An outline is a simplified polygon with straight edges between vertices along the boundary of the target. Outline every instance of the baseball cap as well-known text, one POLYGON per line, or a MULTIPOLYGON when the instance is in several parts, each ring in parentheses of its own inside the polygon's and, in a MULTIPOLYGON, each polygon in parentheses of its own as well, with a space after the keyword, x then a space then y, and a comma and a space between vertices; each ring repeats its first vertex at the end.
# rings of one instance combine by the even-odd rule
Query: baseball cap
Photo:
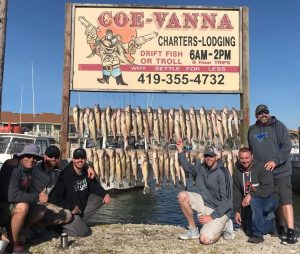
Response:
POLYGON ((257 106, 255 112, 256 116, 257 115, 262 111, 269 110, 268 108, 269 107, 263 104, 261 104, 257 106))
POLYGON ((60 156, 60 150, 57 146, 53 145, 52 145, 48 147, 47 148, 45 152, 45 155, 50 158, 56 157, 54 158, 58 159, 60 156))
POLYGON ((204 151, 204 156, 207 155, 212 156, 216 156, 217 155, 215 151, 215 148, 212 146, 207 146, 204 151))
POLYGON ((77 148, 73 153, 73 158, 75 159, 79 159, 79 158, 83 159, 87 159, 87 155, 85 150, 82 148, 77 148))

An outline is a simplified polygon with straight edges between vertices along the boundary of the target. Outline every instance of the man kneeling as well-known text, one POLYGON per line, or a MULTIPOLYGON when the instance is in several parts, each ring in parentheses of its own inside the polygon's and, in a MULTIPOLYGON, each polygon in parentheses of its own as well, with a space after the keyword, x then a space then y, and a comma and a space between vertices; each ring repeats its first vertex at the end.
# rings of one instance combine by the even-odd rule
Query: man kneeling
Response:
POLYGON ((63 232, 71 236, 78 236, 83 237, 91 234, 91 230, 86 223, 89 218, 104 204, 109 204, 111 200, 109 196, 97 180, 88 178, 87 171, 84 167, 87 159, 86 150, 79 148, 74 151, 72 160, 65 169, 62 174, 58 184, 62 184, 63 188, 62 206, 70 210, 73 215, 73 220, 63 226, 63 232))
POLYGON ((253 154, 249 148, 244 147, 239 150, 239 162, 236 169, 233 174, 233 195, 234 199, 233 202, 235 214, 235 219, 238 224, 241 224, 249 237, 248 242, 255 243, 259 243, 264 241, 263 236, 268 233, 272 233, 274 229, 273 226, 274 212, 278 205, 279 204, 277 199, 273 197, 274 191, 274 182, 272 172, 265 169, 263 164, 253 161, 253 154))

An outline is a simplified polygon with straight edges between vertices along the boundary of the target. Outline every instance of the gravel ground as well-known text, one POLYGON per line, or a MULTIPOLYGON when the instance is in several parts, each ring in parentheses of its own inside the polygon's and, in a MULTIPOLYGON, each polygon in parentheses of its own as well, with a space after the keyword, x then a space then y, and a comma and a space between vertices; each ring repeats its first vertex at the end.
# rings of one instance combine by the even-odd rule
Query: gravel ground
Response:
POLYGON ((299 244, 292 246, 288 246, 282 245, 277 237, 265 236, 265 242, 260 244, 253 244, 247 243, 247 238, 241 230, 236 231, 236 236, 234 240, 225 240, 222 238, 216 243, 211 246, 206 246, 200 245, 198 240, 183 241, 178 239, 178 235, 186 231, 183 227, 159 225, 133 224, 112 224, 108 225, 99 225, 92 227, 93 233, 90 237, 80 238, 69 237, 70 246, 65 249, 60 249, 60 237, 53 233, 47 235, 48 239, 38 239, 30 248, 30 252, 34 254, 88 254, 92 253, 111 254, 119 253, 134 254, 162 253, 175 254, 179 253, 190 254, 202 253, 213 254, 243 253, 272 254, 279 254, 300 253, 299 244))

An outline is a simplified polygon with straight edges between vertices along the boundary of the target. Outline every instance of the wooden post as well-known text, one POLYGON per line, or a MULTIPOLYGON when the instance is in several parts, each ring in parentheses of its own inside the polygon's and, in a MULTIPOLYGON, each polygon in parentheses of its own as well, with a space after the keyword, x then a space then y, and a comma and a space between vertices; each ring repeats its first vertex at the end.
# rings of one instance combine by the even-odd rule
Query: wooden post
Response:
POLYGON ((242 84, 243 90, 240 96, 240 104, 242 116, 241 127, 241 147, 246 146, 248 146, 248 136, 247 138, 248 130, 250 125, 249 112, 249 34, 248 19, 249 15, 248 12, 248 7, 242 7, 242 63, 242 84))
POLYGON ((0 121, 1 123, 2 104, 2 96, 3 78, 4 63, 5 49, 6 33, 7 13, 7 0, 0 0, 0 121))
POLYGON ((63 159, 69 158, 69 151, 67 151, 68 134, 69 120, 69 116, 70 94, 70 80, 71 58, 71 30, 72 8, 72 3, 66 3, 65 16, 65 33, 64 56, 63 82, 62 97, 62 104, 61 127, 61 137, 60 141, 61 157, 63 159))

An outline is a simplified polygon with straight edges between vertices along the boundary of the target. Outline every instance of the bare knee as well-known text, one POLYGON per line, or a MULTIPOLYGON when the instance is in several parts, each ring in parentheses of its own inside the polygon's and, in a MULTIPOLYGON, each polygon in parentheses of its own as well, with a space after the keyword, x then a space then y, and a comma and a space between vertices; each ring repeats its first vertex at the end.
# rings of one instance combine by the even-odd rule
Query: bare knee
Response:
POLYGON ((185 191, 181 192, 178 194, 178 202, 181 203, 189 202, 189 197, 187 192, 185 191))
POLYGON ((23 202, 21 203, 17 203, 13 212, 13 216, 16 215, 22 217, 26 217, 27 214, 29 210, 29 204, 27 203, 23 202))
POLYGON ((211 239, 204 235, 200 234, 200 238, 198 239, 200 239, 200 243, 205 245, 209 245, 212 244, 212 243, 211 239))

